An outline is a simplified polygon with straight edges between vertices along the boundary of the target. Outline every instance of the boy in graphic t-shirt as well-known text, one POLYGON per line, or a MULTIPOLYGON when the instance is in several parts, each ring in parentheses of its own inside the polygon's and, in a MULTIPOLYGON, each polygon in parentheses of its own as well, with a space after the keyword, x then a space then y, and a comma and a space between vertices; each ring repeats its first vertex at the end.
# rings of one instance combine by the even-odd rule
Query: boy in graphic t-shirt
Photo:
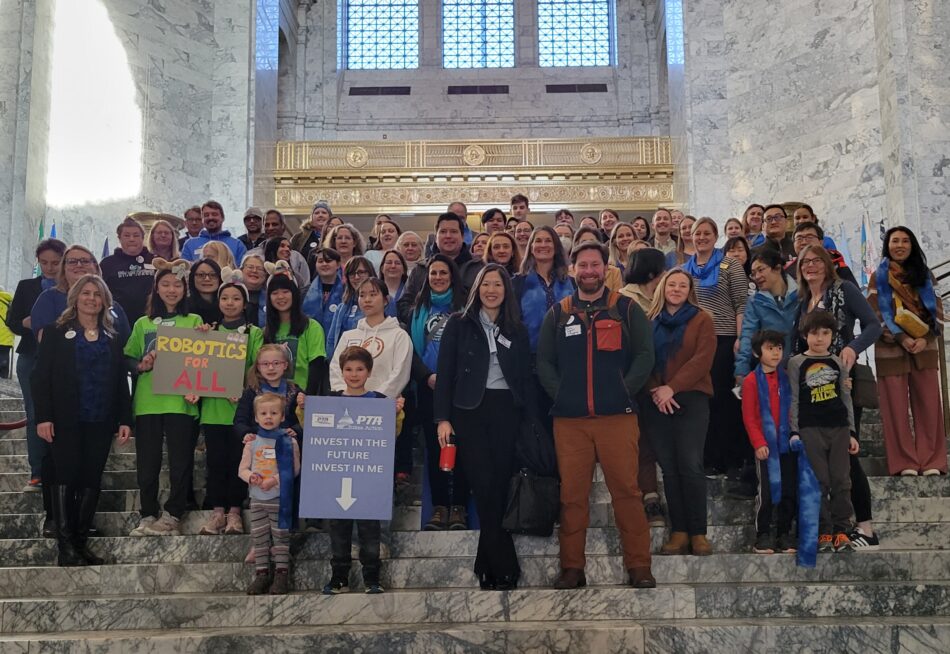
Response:
POLYGON ((830 353, 829 348, 837 327, 834 315, 824 311, 813 311, 802 318, 799 330, 807 342, 808 349, 788 362, 788 375, 792 395, 790 411, 790 441, 800 438, 822 492, 819 526, 819 551, 851 551, 853 547, 847 534, 851 531, 851 516, 853 512, 850 496, 850 455, 858 452, 850 390, 847 384, 849 372, 838 357, 830 353))

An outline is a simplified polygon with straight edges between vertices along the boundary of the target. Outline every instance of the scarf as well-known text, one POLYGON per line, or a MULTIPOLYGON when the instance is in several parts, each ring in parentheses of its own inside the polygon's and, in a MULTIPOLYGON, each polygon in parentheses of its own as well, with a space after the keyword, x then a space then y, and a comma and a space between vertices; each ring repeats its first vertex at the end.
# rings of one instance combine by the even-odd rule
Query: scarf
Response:
POLYGON ((699 308, 687 302, 676 313, 670 314, 665 308, 653 321, 653 333, 655 353, 655 363, 654 370, 660 374, 665 380, 665 372, 669 359, 677 353, 682 344, 683 337, 688 323, 698 312, 699 308))
POLYGON ((273 386, 263 379, 260 384, 260 393, 274 393, 286 398, 288 391, 287 378, 282 378, 277 386, 273 386))
POLYGON ((779 385, 779 408, 780 424, 776 425, 773 417, 766 374, 760 363, 755 370, 757 391, 764 436, 769 449, 769 455, 766 462, 769 478, 772 503, 777 506, 781 499, 782 481, 781 477, 780 454, 788 454, 789 426, 787 419, 790 410, 791 390, 790 384, 785 370, 781 368, 776 369, 779 385))
POLYGON ((812 568, 816 567, 819 517, 822 495, 819 484, 810 464, 803 442, 799 439, 789 444, 791 450, 798 453, 798 483, 799 503, 798 520, 799 542, 796 558, 797 566, 812 568))
POLYGON ((426 324, 434 309, 436 313, 444 313, 450 311, 453 299, 453 291, 451 287, 443 293, 430 292, 430 303, 427 307, 424 303, 416 309, 413 314, 411 326, 411 337, 415 351, 421 356, 425 353, 426 337, 426 324))
POLYGON ((259 438, 273 439, 275 443, 275 453, 277 461, 280 494, 279 498, 278 527, 282 529, 291 529, 293 521, 293 510, 294 466, 292 437, 280 429, 270 430, 259 428, 258 433, 259 438))
POLYGON ((397 303, 403 294, 405 286, 405 282, 401 282, 395 294, 391 294, 385 309, 385 315, 388 317, 398 317, 398 312, 397 303))
MULTIPOLYGON (((892 268, 890 260, 885 257, 875 272, 875 280, 880 300, 878 304, 883 321, 887 327, 894 335, 903 334, 903 330, 894 322, 894 301, 893 294, 894 288, 903 285, 895 273, 899 270, 899 264, 895 264, 892 268)), ((923 304, 933 321, 936 321, 937 313, 936 298, 932 280, 928 274, 925 284, 922 288, 916 289, 923 304)))
POLYGON ((528 331, 531 352, 536 352, 541 325, 546 314, 551 307, 562 299, 574 294, 574 282, 569 276, 561 280, 554 275, 550 285, 546 284, 541 276, 535 270, 525 275, 520 301, 522 320, 528 331))
POLYGON ((706 264, 701 267, 697 262, 697 255, 691 256, 686 262, 683 267, 685 271, 698 281, 698 285, 703 288, 707 288, 716 286, 719 280, 720 266, 725 256, 722 250, 717 248, 713 252, 706 264))
POLYGON ((482 310, 479 311, 479 322, 487 337, 489 350, 490 355, 497 355, 497 339, 499 332, 499 326, 482 310))

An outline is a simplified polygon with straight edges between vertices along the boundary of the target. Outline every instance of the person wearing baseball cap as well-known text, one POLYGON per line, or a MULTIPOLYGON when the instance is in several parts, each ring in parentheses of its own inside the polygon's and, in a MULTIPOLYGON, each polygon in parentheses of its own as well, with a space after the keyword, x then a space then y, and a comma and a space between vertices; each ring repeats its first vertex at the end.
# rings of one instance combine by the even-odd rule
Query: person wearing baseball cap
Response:
POLYGON ((263 223, 264 215, 262 210, 257 207, 249 207, 244 213, 243 221, 246 229, 246 234, 238 237, 238 240, 242 242, 245 246, 246 250, 250 251, 262 244, 265 239, 263 232, 263 223))

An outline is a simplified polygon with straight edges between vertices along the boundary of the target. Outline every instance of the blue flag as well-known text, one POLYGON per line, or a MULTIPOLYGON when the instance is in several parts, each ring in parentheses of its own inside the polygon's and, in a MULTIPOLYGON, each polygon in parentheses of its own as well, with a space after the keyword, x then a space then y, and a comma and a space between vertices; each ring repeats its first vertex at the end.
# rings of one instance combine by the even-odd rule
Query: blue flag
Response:
POLYGON ((102 256, 103 259, 109 256, 110 254, 109 240, 106 236, 103 247, 102 256))

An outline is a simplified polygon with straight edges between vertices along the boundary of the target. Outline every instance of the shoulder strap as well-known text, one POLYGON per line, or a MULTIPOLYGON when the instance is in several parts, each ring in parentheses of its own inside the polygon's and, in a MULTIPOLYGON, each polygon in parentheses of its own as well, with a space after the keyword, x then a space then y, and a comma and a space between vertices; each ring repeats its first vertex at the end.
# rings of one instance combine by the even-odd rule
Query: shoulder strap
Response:
POLYGON ((555 306, 558 307, 557 323, 560 327, 566 325, 569 318, 573 313, 573 294, 561 299, 555 306))
POLYGON ((621 296, 621 294, 617 291, 611 291, 608 297, 608 302, 607 306, 608 314, 611 318, 620 322, 625 322, 620 313, 618 306, 621 296))

